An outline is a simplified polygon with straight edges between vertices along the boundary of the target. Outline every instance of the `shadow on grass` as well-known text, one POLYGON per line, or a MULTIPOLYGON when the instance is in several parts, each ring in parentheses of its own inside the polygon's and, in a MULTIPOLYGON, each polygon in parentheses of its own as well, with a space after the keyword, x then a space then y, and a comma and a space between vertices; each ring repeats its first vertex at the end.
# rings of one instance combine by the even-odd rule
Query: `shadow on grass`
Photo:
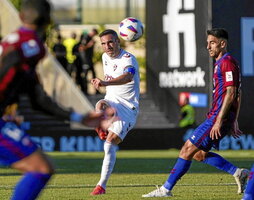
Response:
MULTIPOLYGON (((156 174, 165 173, 169 173, 173 167, 175 163, 177 158, 117 158, 115 167, 114 168, 114 173, 133 173, 131 174, 140 173, 152 173, 156 174)), ((100 173, 102 164, 103 158, 85 158, 81 156, 72 156, 51 156, 56 169, 56 174, 66 174, 89 173, 100 173)), ((193 161, 190 169, 188 173, 223 173, 223 172, 213 167, 206 164, 195 161, 193 161)), ((252 159, 242 158, 230 158, 229 161, 237 167, 250 169, 254 162, 253 157, 252 159)), ((0 168, 0 176, 13 176, 20 175, 20 173, 11 169, 4 167, 0 168)))
MULTIPOLYGON (((114 173, 169 173, 177 159, 167 159, 163 158, 155 159, 150 159, 144 158, 146 159, 124 158, 118 158, 114 169, 114 173)), ((54 158, 54 162, 56 167, 57 173, 100 173, 103 159, 79 158, 78 159, 74 158, 54 158)), ((189 173, 219 173, 218 169, 203 163, 193 161, 191 168, 190 167, 189 173)), ((229 159, 229 161, 238 167, 243 168, 250 168, 254 162, 254 160, 249 160, 245 159, 241 160, 237 159, 229 159)))

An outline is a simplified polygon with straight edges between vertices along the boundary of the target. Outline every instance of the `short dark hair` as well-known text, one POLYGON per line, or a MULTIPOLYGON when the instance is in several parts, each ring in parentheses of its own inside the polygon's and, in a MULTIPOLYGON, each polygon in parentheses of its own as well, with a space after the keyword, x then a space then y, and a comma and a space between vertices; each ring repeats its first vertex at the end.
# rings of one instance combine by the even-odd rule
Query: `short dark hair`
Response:
POLYGON ((227 33, 226 29, 222 28, 214 28, 210 30, 207 30, 207 35, 211 35, 217 38, 222 39, 228 40, 229 36, 228 38, 228 31, 227 33))
POLYGON ((92 31, 97 35, 98 34, 98 30, 95 28, 93 28, 92 31))
POLYGON ((57 40, 62 40, 62 38, 61 34, 58 34, 57 36, 57 40))
POLYGON ((111 29, 107 29, 105 30, 99 34, 99 37, 101 37, 105 35, 111 34, 112 35, 117 39, 118 38, 118 34, 116 33, 117 32, 111 29))
POLYGON ((23 20, 25 23, 34 24, 40 26, 42 26, 50 24, 51 18, 50 14, 51 8, 51 7, 48 1, 46 0, 23 0, 21 6, 21 12, 23 15, 23 20))

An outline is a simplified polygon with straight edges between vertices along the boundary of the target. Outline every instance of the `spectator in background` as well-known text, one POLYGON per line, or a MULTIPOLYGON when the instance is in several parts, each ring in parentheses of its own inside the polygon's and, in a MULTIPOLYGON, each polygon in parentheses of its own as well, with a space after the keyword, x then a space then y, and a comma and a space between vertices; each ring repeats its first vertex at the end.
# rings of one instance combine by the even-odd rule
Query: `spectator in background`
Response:
POLYGON ((76 33, 72 32, 74 33, 71 33, 71 37, 67 39, 66 38, 63 42, 63 44, 66 48, 67 53, 66 56, 68 63, 68 70, 70 74, 71 74, 74 67, 73 68, 73 63, 75 59, 75 55, 73 55, 73 48, 76 43, 77 45, 77 42, 76 37, 77 37, 76 33))
POLYGON ((73 55, 75 55, 74 66, 75 64, 76 70, 76 82, 80 87, 80 88, 85 95, 88 95, 87 89, 87 85, 86 72, 88 70, 88 66, 86 62, 86 59, 84 47, 86 43, 85 37, 85 33, 80 36, 80 40, 73 48, 73 55))
POLYGON ((88 88, 87 84, 89 83, 87 79, 88 72, 91 70, 92 74, 92 77, 95 78, 96 76, 94 68, 93 59, 94 48, 95 42, 93 38, 95 36, 99 33, 96 29, 92 29, 88 34, 84 33, 81 35, 79 43, 76 44, 73 48, 73 53, 76 57, 74 63, 76 67, 76 81, 79 86, 80 84, 81 89, 85 95, 88 95, 87 88, 88 88))
POLYGON ((84 35, 84 37, 85 45, 83 47, 85 51, 85 62, 88 66, 88 69, 86 71, 86 78, 88 73, 90 70, 92 73, 92 78, 96 78, 96 74, 94 68, 93 58, 94 52, 95 40, 93 39, 98 33, 97 29, 93 28, 87 35, 84 35))
POLYGON ((181 93, 179 97, 179 104, 181 108, 181 115, 179 123, 179 127, 184 128, 188 127, 192 127, 195 123, 195 111, 193 107, 189 104, 189 98, 185 93, 181 93))
POLYGON ((66 57, 66 48, 62 43, 62 38, 60 34, 58 34, 57 38, 57 42, 53 47, 53 51, 55 55, 56 58, 63 67, 66 71, 67 69, 67 65, 68 63, 66 57))

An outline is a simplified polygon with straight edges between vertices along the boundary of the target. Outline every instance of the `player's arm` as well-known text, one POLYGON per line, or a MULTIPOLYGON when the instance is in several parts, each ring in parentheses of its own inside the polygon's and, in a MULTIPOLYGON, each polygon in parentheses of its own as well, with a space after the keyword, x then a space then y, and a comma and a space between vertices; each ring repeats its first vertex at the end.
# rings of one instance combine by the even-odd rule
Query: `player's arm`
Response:
POLYGON ((62 108, 47 95, 40 84, 38 83, 34 83, 34 86, 32 86, 29 92, 29 95, 33 109, 40 110, 41 110, 47 113, 48 114, 54 115, 61 119, 66 120, 68 120, 71 114, 71 110, 65 110, 62 108))
POLYGON ((133 77, 136 72, 135 68, 132 66, 128 66, 124 69, 124 73, 118 77, 115 78, 107 81, 104 81, 100 79, 96 78, 91 80, 91 82, 97 90, 100 87, 112 85, 122 85, 132 81, 133 79, 133 77))
POLYGON ((237 105, 238 103, 237 107, 236 116, 233 129, 232 132, 232 136, 235 138, 239 138, 242 134, 242 132, 239 128, 238 122, 238 118, 240 110, 241 100, 241 90, 239 90, 237 98, 237 105))
POLYGON ((50 114, 54 115, 61 119, 76 122, 92 127, 102 127, 102 129, 106 129, 110 126, 114 119, 112 116, 114 115, 114 111, 112 108, 105 111, 106 112, 96 113, 95 111, 91 111, 85 114, 83 114, 77 113, 70 109, 68 110, 61 107, 46 94, 40 84, 36 84, 34 88, 34 91, 30 93, 31 97, 30 97, 33 108, 38 110, 42 110, 47 113, 50 114))
POLYGON ((221 137, 220 130, 223 122, 229 111, 232 104, 236 97, 237 93, 237 88, 234 86, 228 86, 226 89, 226 93, 224 99, 221 109, 216 119, 216 121, 212 128, 210 132, 210 136, 212 140, 215 139, 219 139, 217 138, 221 137))
POLYGON ((21 59, 19 52, 17 50, 11 49, 11 46, 9 49, 4 52, 3 53, 0 58, 0 82, 3 78, 12 67, 16 66, 20 63, 21 59))

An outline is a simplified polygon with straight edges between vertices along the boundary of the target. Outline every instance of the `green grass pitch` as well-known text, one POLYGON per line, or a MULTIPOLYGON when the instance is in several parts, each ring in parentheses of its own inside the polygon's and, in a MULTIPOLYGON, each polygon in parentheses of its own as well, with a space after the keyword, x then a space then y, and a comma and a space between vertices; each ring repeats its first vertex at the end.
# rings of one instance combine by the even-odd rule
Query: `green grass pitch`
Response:
MULTIPOLYGON (((96 196, 90 196, 90 193, 100 178, 100 173, 103 156, 103 152, 76 152, 72 153, 54 152, 49 154, 55 164, 56 169, 56 173, 43 192, 38 199, 41 200, 83 200, 87 199, 91 200, 95 199, 102 200, 132 200, 147 199, 140 196, 155 189, 155 185, 162 185, 167 178, 170 170, 173 166, 178 155, 179 150, 169 150, 145 151, 118 151, 116 164, 112 175, 109 180, 106 195, 96 196)), ((180 200, 240 200, 242 196, 237 194, 237 187, 232 176, 207 165, 200 163, 194 161, 189 171, 177 184, 173 190, 173 196, 169 199, 180 200)), ((17 171, 4 167, 0 167, 0 199, 9 199, 15 183, 19 180, 20 175, 17 171)), ((250 168, 254 162, 254 151, 220 151, 219 154, 223 156, 239 167, 250 168)), ((148 198, 151 199, 162 199, 160 198, 148 198)))

